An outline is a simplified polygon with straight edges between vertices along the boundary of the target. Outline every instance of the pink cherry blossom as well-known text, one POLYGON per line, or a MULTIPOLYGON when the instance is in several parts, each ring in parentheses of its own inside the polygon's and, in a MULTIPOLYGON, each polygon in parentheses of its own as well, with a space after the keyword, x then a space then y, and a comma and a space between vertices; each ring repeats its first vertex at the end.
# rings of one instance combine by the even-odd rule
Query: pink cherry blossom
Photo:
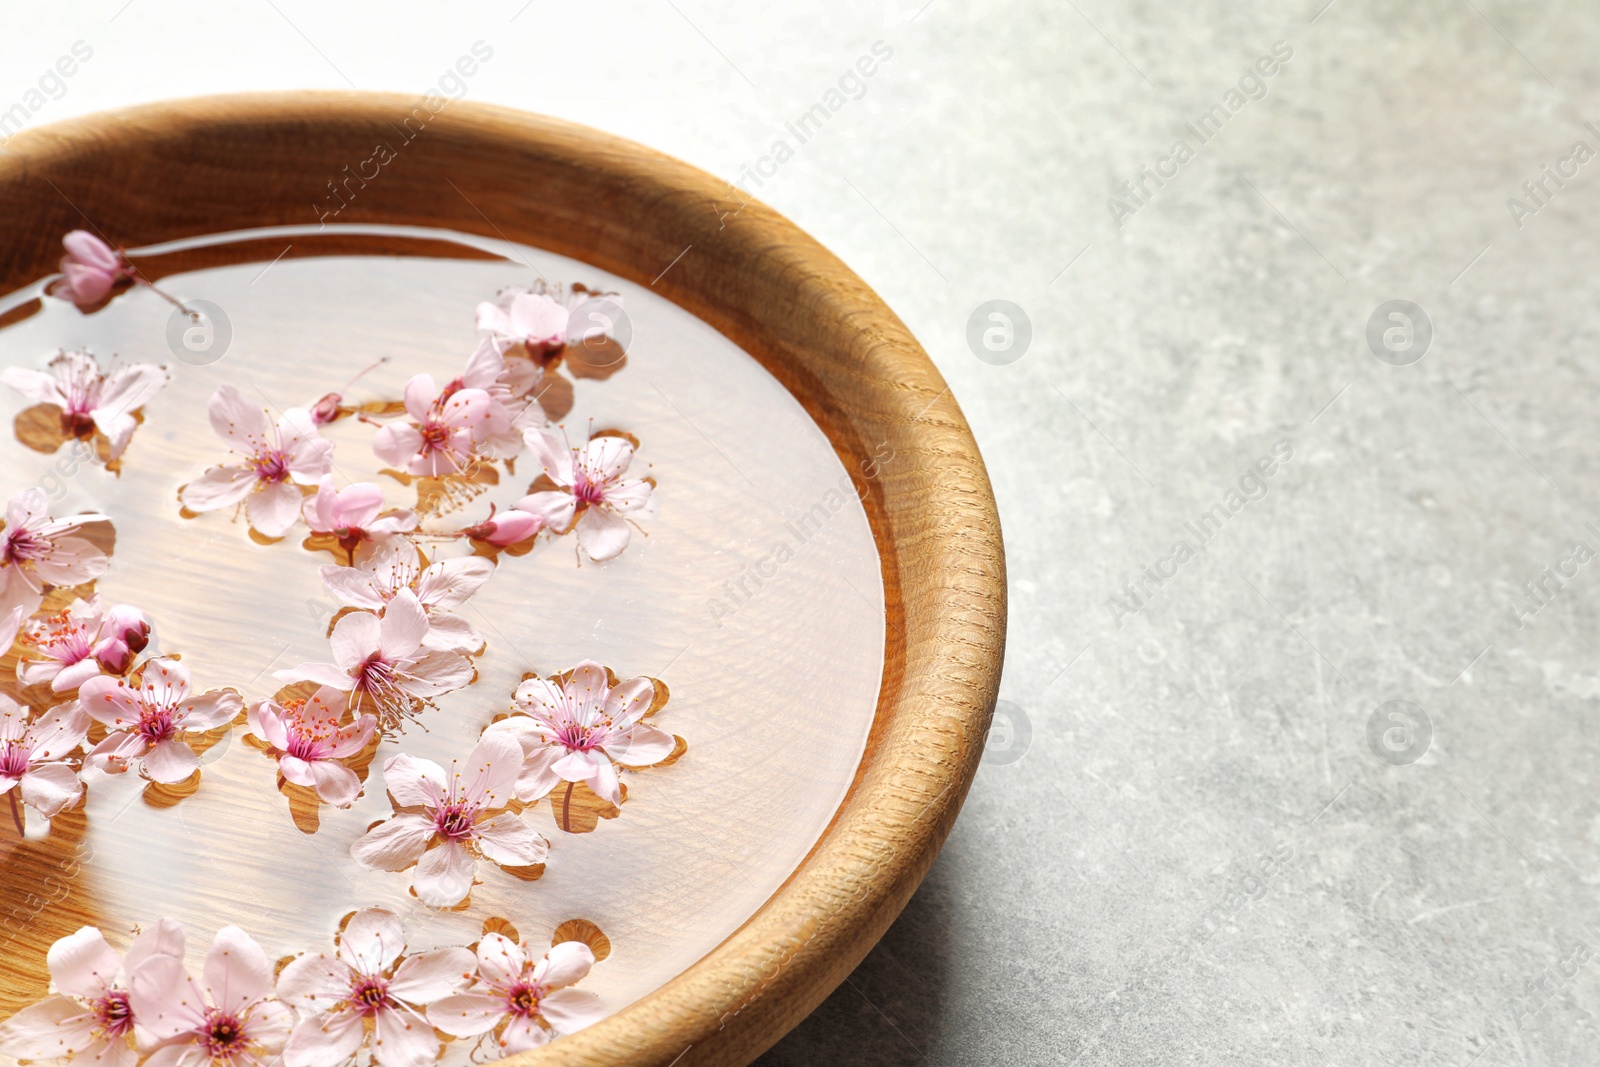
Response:
POLYGON ((321 437, 308 412, 293 407, 282 414, 276 425, 264 410, 252 403, 230 384, 217 388, 208 405, 211 424, 218 435, 245 459, 243 463, 215 467, 181 489, 180 500, 190 511, 205 512, 245 502, 251 526, 266 537, 282 537, 301 515, 303 496, 297 485, 316 485, 330 470, 334 443, 321 437))
POLYGON ((575 522, 580 545, 594 561, 613 559, 628 546, 631 536, 629 517, 647 517, 655 513, 654 486, 648 480, 624 477, 634 457, 634 445, 626 439, 612 436, 594 437, 577 450, 549 431, 532 431, 526 436, 545 473, 559 488, 533 493, 515 504, 518 509, 540 516, 550 528, 566 533, 575 522))
POLYGON ((578 941, 560 942, 538 959, 502 934, 490 933, 481 940, 477 949, 477 980, 466 992, 438 1000, 428 1007, 428 1020, 438 1029, 455 1037, 474 1037, 491 1032, 505 1024, 497 1040, 501 1057, 517 1054, 548 1043, 553 1037, 571 1033, 598 1022, 606 1013, 597 994, 569 988, 586 976, 596 960, 590 947, 578 941))
POLYGON ((276 1062, 291 1033, 295 1016, 288 1006, 270 998, 275 984, 273 966, 260 946, 237 926, 228 926, 217 932, 204 962, 203 980, 197 983, 186 971, 180 957, 156 956, 131 969, 129 1001, 141 1025, 162 1045, 145 1059, 143 1067, 265 1067, 276 1062))
POLYGON ((485 737, 504 733, 519 740, 526 758, 517 785, 517 796, 527 803, 546 796, 560 781, 585 782, 596 795, 616 805, 622 803, 617 765, 645 768, 669 757, 677 744, 673 736, 641 720, 653 703, 656 688, 648 677, 631 678, 611 686, 605 668, 592 661, 582 661, 565 680, 530 678, 516 689, 514 714, 486 729, 485 737))
POLYGON ((533 538, 544 526, 544 520, 539 516, 513 508, 496 514, 495 507, 491 503, 491 513, 485 521, 461 531, 461 535, 499 547, 506 547, 533 538))
POLYGON ((401 537, 378 545, 354 567, 323 565, 319 570, 326 588, 345 605, 382 612, 402 590, 410 590, 425 609, 430 629, 421 647, 472 654, 484 648, 484 639, 466 619, 450 610, 461 606, 486 583, 496 569, 492 562, 476 555, 439 560, 424 568, 418 547, 401 537))
POLYGON ((67 759, 83 743, 90 725, 89 717, 74 703, 63 704, 51 709, 36 721, 29 723, 29 710, 0 693, 0 795, 9 795, 13 814, 22 829, 17 800, 47 820, 78 803, 84 794, 75 762, 67 759))
POLYGON ((75 600, 57 615, 27 621, 21 632, 22 646, 16 669, 18 680, 25 686, 49 684, 53 692, 62 693, 77 688, 81 683, 103 672, 119 676, 131 668, 134 656, 147 646, 150 627, 142 612, 125 604, 105 613, 97 595, 86 600, 75 600))
POLYGON ((522 452, 526 431, 548 424, 544 412, 533 393, 543 376, 543 369, 531 360, 518 358, 509 360, 493 345, 486 341, 478 346, 462 375, 445 386, 441 396, 447 397, 462 389, 482 389, 490 399, 488 418, 476 435, 479 453, 494 458, 513 458, 522 452))
POLYGON ((250 731, 271 746, 285 780, 314 790, 324 802, 345 808, 354 803, 360 793, 360 779, 342 760, 358 754, 369 744, 377 729, 377 718, 367 713, 350 723, 342 725, 347 701, 343 692, 323 687, 307 700, 285 702, 264 701, 250 710, 248 720, 250 731))
POLYGON ((474 672, 470 661, 459 653, 423 647, 431 628, 425 609, 411 589, 403 589, 393 597, 381 617, 364 611, 346 615, 337 622, 330 637, 334 663, 308 663, 275 673, 276 678, 288 684, 307 681, 349 693, 351 701, 369 697, 376 707, 381 727, 387 730, 400 726, 403 720, 414 715, 416 704, 469 685, 474 672))
POLYGON ((396 509, 380 516, 384 503, 382 489, 374 483, 354 483, 340 490, 334 490, 332 474, 322 476, 315 496, 304 501, 303 511, 306 522, 314 532, 330 534, 338 538, 342 546, 352 554, 361 543, 378 541, 415 530, 418 523, 417 515, 409 509, 396 509))
POLYGON ((585 293, 575 301, 554 299, 546 289, 529 291, 506 290, 499 294, 495 302, 480 302, 476 310, 477 328, 488 335, 488 339, 501 354, 517 346, 523 346, 534 359, 557 352, 565 346, 572 307, 589 296, 585 293))
POLYGON ((98 929, 86 926, 54 943, 47 956, 54 996, 25 1009, 0 1024, 0 1052, 20 1060, 74 1059, 101 1067, 133 1067, 139 1057, 130 1039, 142 1050, 154 1043, 134 1011, 128 990, 118 979, 157 958, 181 959, 185 942, 184 930, 170 919, 163 919, 133 942, 124 959, 111 949, 98 929))
POLYGON ((62 433, 75 437, 86 437, 97 431, 108 439, 108 458, 115 461, 123 454, 138 424, 135 413, 154 398, 169 381, 165 369, 155 364, 142 363, 123 366, 105 375, 94 357, 85 351, 63 352, 51 359, 45 371, 14 367, 0 371, 0 380, 30 400, 59 407, 62 433))
POLYGON ((121 254, 100 238, 84 230, 72 230, 62 239, 65 252, 59 266, 64 278, 52 287, 50 294, 70 301, 82 309, 90 308, 103 300, 117 284, 133 275, 133 271, 121 254))
POLYGON ((373 870, 402 871, 416 865, 412 884, 420 901, 432 907, 452 907, 467 898, 473 886, 477 855, 503 866, 522 867, 544 862, 549 844, 518 816, 503 810, 513 797, 523 758, 521 747, 510 736, 492 735, 483 737, 465 761, 453 761, 448 775, 438 764, 401 753, 384 764, 385 785, 397 809, 418 809, 417 813, 403 812, 376 826, 352 846, 351 855, 363 866, 373 870))
POLYGON ((412 475, 434 477, 465 473, 478 459, 478 443, 491 428, 492 403, 488 393, 481 389, 463 388, 451 391, 441 390, 429 374, 420 374, 409 380, 404 393, 405 406, 412 422, 385 424, 374 436, 373 449, 381 460, 412 475))
POLYGON ((399 917, 387 909, 373 908, 355 913, 340 937, 337 956, 304 954, 287 965, 278 977, 277 995, 302 1015, 284 1051, 284 1067, 343 1067, 371 1037, 372 1058, 377 1067, 431 1067, 439 1057, 440 1043, 423 1013, 428 1005, 463 989, 475 969, 474 955, 463 947, 443 948, 403 957, 407 947, 399 917))
POLYGON ((101 676, 86 680, 79 689, 79 706, 109 730, 108 736, 88 754, 88 765, 110 774, 124 773, 136 759, 141 761, 144 775, 156 783, 173 784, 188 779, 198 767, 198 758, 184 734, 209 732, 231 723, 243 708, 241 696, 232 689, 218 689, 191 697, 191 672, 178 660, 154 659, 145 664, 137 683, 101 676))
POLYGON ((49 517, 49 500, 43 489, 37 487, 17 493, 7 504, 4 530, 0 534, 0 611, 8 612, 22 605, 28 615, 38 609, 45 586, 69 587, 95 580, 105 573, 110 559, 93 541, 79 535, 91 526, 109 525, 109 518, 96 514, 82 514, 59 520, 49 517))

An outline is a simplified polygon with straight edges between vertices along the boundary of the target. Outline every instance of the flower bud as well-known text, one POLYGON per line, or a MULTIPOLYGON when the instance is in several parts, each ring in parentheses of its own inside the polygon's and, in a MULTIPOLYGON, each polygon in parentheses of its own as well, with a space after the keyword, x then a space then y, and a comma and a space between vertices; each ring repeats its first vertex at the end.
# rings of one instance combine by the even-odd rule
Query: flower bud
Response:
POLYGON ((511 509, 497 515, 492 515, 484 522, 462 531, 470 538, 501 547, 512 545, 532 537, 544 526, 542 517, 515 509, 511 509))
POLYGON ((145 616, 138 608, 120 604, 108 613, 100 629, 100 639, 92 649, 92 654, 106 672, 113 675, 123 674, 131 667, 134 657, 147 647, 151 628, 145 616))

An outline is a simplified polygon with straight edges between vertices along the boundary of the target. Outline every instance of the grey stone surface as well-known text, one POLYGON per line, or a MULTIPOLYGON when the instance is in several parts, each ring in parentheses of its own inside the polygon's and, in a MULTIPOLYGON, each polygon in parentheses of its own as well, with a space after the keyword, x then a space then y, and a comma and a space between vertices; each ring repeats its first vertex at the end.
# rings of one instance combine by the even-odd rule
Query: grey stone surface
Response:
POLYGON ((849 981, 762 1064, 1589 1064, 1600 1060, 1600 803, 1595 790, 1600 564, 1588 561, 1535 612, 1511 600, 1593 534, 1596 437, 1600 161, 1588 161, 1541 207, 1520 189, 1583 142, 1599 152, 1595 4, 1459 0, 1203 3, 905 0, 755 8, 722 0, 645 0, 596 8, 539 3, 333 5, 105 4, 14 12, 0 48, 2 107, 77 37, 97 53, 36 122, 140 99, 231 89, 312 85, 421 91, 477 37, 496 47, 468 96, 566 116, 653 144, 734 180, 881 39, 894 55, 756 190, 850 262, 912 326, 950 381, 988 458, 1007 538, 1013 608, 1003 694, 1029 717, 1032 741, 1020 761, 984 765, 948 847, 901 920, 849 981), (967 345, 968 316, 992 298, 1017 303, 1032 321, 1031 346, 1010 364, 981 361, 967 345), (1377 358, 1365 339, 1373 310, 1401 298, 1424 309, 1434 336, 1417 362, 1377 358), (1280 40, 1294 53, 1204 144, 1188 129, 1280 40), (1387 718, 1369 748, 1368 719, 1390 700, 1413 701, 1432 723, 1431 743, 1414 763, 1394 762, 1407 740, 1387 718), (1115 221, 1106 200, 1170 156, 1179 137, 1194 151, 1171 178, 1115 221), (1227 494, 1281 440, 1294 451, 1243 505, 1228 511, 1227 494), (1203 514, 1219 503, 1228 515, 1192 559, 1162 563, 1203 514), (1109 599, 1155 566, 1172 573, 1125 617, 1109 599))

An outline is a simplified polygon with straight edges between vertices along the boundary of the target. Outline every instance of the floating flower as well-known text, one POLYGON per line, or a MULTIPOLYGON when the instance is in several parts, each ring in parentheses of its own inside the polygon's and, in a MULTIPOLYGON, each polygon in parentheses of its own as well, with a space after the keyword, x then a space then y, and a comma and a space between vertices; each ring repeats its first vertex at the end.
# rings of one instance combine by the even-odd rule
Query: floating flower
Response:
POLYGON ((0 534, 0 611, 8 612, 22 605, 28 615, 38 609, 45 585, 68 587, 86 583, 104 575, 110 558, 94 542, 80 535, 89 525, 109 524, 109 518, 96 514, 81 514, 57 521, 48 513, 49 500, 43 489, 35 487, 14 495, 7 504, 4 530, 0 534))
POLYGON ((117 284, 133 276, 133 271, 122 255, 99 237, 81 229, 69 231, 62 240, 65 253, 58 266, 64 278, 52 287, 51 294, 70 301, 82 309, 87 309, 103 301, 117 284))
POLYGON ((490 402, 488 417, 476 434, 479 453, 497 458, 513 458, 524 448, 524 435, 529 429, 544 426, 547 422, 543 410, 532 394, 542 377, 543 369, 528 359, 506 359, 493 345, 481 344, 471 357, 463 374, 446 385, 440 396, 446 398, 463 389, 480 389, 488 395, 490 402))
POLYGON ((501 355, 519 345, 524 348, 535 361, 556 354, 566 345, 572 307, 589 297, 585 292, 575 302, 553 299, 546 289, 525 291, 507 290, 499 294, 494 302, 479 302, 476 311, 476 327, 488 335, 487 339, 501 355))
POLYGON ((490 516, 482 523, 461 530, 463 536, 499 547, 506 547, 533 538, 544 526, 544 520, 539 516, 514 508, 496 514, 492 503, 490 516))
POLYGON ((286 684, 307 681, 351 694, 351 700, 370 697, 377 709, 381 727, 392 730, 413 713, 415 704, 469 685, 474 671, 469 660, 459 653, 423 648, 431 627, 424 608, 411 590, 405 588, 393 597, 381 618, 365 611, 346 615, 336 623, 330 638, 335 663, 308 663, 275 673, 275 677, 286 684))
POLYGON ((677 745, 673 736, 641 720, 654 701, 655 687, 650 678, 638 677, 611 685, 605 668, 592 661, 583 661, 563 680, 530 678, 516 689, 514 714, 488 727, 485 737, 501 733, 517 738, 526 758, 516 786, 518 798, 530 803, 547 795, 560 781, 585 782, 596 795, 618 806, 622 802, 617 766, 646 767, 668 758, 677 745))
POLYGON ((147 646, 151 626, 140 610, 122 604, 105 613, 97 595, 86 600, 78 599, 53 616, 26 622, 21 633, 23 647, 17 663, 17 677, 26 687, 49 683, 53 692, 67 692, 101 673, 122 675, 131 667, 134 657, 147 646))
POLYGON ((361 780, 342 760, 360 753, 370 742, 378 727, 375 716, 363 714, 350 723, 342 725, 347 700, 340 691, 323 687, 307 700, 285 702, 263 701, 250 710, 248 720, 250 731, 270 746, 282 773, 286 781, 315 790, 324 802, 346 808, 358 798, 361 780))
POLYGON ((161 1043, 160 1048, 146 1058, 144 1067, 265 1067, 276 1062, 294 1026, 294 1013, 286 1004, 270 999, 274 984, 274 969, 259 945, 236 925, 220 929, 207 952, 203 983, 197 983, 186 972, 180 957, 156 956, 131 969, 129 998, 134 1014, 151 1036, 161 1043))
POLYGON ((87 437, 98 431, 108 439, 108 458, 115 461, 123 454, 139 421, 134 415, 158 393, 168 382, 165 369, 152 363, 131 364, 104 375, 95 357, 84 351, 63 352, 50 360, 45 371, 14 367, 0 371, 0 380, 30 400, 59 407, 62 433, 70 437, 87 437))
POLYGON ((373 908, 355 913, 340 937, 337 956, 304 954, 287 965, 278 976, 277 995, 302 1015, 284 1051, 285 1067, 338 1067, 351 1059, 373 1034, 372 1057, 378 1067, 429 1067, 437 1060, 441 1044, 423 1015, 427 1006, 464 988, 476 966, 472 953, 464 948, 442 948, 402 958, 407 946, 399 917, 387 909, 373 908))
POLYGON ((416 865, 413 886, 420 901, 432 907, 452 907, 467 898, 473 885, 477 854, 502 866, 521 867, 544 862, 549 844, 518 816, 502 810, 513 798, 523 759, 521 747, 509 736, 484 736, 465 761, 453 761, 448 775, 437 763, 400 753, 384 764, 385 783, 397 809, 416 808, 418 813, 402 812, 373 828, 351 848, 352 855, 364 868, 400 872, 416 865))
POLYGON ((579 941, 566 941, 555 945, 540 959, 501 934, 490 933, 481 940, 477 949, 477 981, 465 992, 436 1001, 428 1007, 428 1020, 434 1027, 454 1037, 475 1037, 501 1028, 497 1041, 501 1057, 520 1053, 548 1043, 553 1037, 571 1033, 598 1022, 606 1014, 597 994, 569 988, 586 976, 596 960, 590 947, 579 941))
POLYGON ((438 561, 424 568, 419 550, 410 542, 399 537, 379 545, 354 567, 323 565, 319 570, 326 588, 345 605, 375 611, 384 611, 401 591, 410 590, 425 610, 430 631, 423 641, 423 648, 472 653, 482 650, 485 641, 466 619, 450 610, 464 605, 491 577, 495 569, 493 562, 478 556, 457 557, 438 561))
POLYGON ((575 513, 579 544, 590 557, 598 562, 614 558, 628 546, 631 536, 629 516, 647 517, 655 513, 654 485, 648 480, 624 477, 634 457, 634 445, 627 439, 611 436, 594 437, 581 449, 572 448, 548 431, 530 431, 526 438, 541 462, 543 471, 559 488, 530 494, 515 505, 520 510, 540 516, 550 528, 566 533, 572 527, 575 513))
POLYGON ((292 407, 274 424, 266 412, 245 399, 234 386, 226 385, 217 388, 208 405, 211 424, 219 436, 245 458, 242 464, 218 466, 184 487, 179 495, 185 507, 196 512, 212 511, 245 501, 251 526, 266 537, 282 537, 300 516, 303 496, 298 485, 316 485, 330 470, 334 443, 321 437, 308 412, 292 407))
POLYGON ((464 473, 477 461, 477 443, 491 428, 491 399, 483 389, 465 388, 447 392, 436 385, 431 375, 421 374, 411 379, 405 390, 405 408, 413 421, 409 423, 390 423, 380 428, 374 437, 373 448, 380 459, 413 475, 435 477, 464 473))
POLYGON ((157 783, 172 784, 184 781, 198 768, 198 758, 183 734, 207 732, 231 723, 243 708, 241 696, 232 689, 215 690, 191 697, 191 675, 184 663, 169 659, 154 659, 145 664, 137 684, 102 676, 89 679, 80 686, 78 704, 111 733, 89 753, 88 764, 107 773, 124 773, 135 759, 141 760, 144 775, 157 783))
POLYGON ((9 794, 13 815, 22 831, 21 814, 17 807, 17 800, 48 819, 77 804, 83 795, 83 786, 75 765, 66 758, 83 743, 90 725, 89 717, 74 703, 56 706, 35 722, 29 723, 29 710, 0 693, 0 794, 9 794))
POLYGON ((352 554, 361 543, 378 541, 415 530, 418 523, 417 517, 412 510, 394 510, 380 516, 385 501, 381 488, 374 483, 354 483, 341 490, 334 490, 332 474, 322 475, 316 495, 304 501, 303 511, 306 522, 314 532, 335 536, 346 551, 352 554))
POLYGON ((163 919, 133 942, 124 959, 111 949, 98 929, 87 926, 53 944, 47 956, 54 996, 25 1009, 0 1024, 0 1052, 20 1060, 75 1059, 102 1067, 133 1067, 139 1057, 130 1039, 143 1051, 154 1043, 134 1011, 127 988, 117 981, 124 973, 130 974, 156 958, 182 959, 185 941, 184 929, 170 919, 163 919))

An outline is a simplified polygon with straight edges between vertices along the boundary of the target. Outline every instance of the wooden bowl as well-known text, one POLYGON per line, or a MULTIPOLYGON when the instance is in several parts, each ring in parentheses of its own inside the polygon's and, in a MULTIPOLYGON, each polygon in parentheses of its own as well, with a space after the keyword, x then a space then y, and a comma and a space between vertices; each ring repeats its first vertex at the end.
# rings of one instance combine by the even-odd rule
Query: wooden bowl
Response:
MULTIPOLYGON (((828 830, 786 884, 730 938, 666 985, 593 1027, 520 1059, 523 1064, 744 1064, 771 1045, 844 980, 896 917, 927 871, 949 830, 975 772, 998 688, 1006 618, 1005 575, 997 514, 979 451, 949 389, 906 327, 857 276, 794 225, 729 185, 663 154, 578 126, 496 107, 451 102, 404 148, 404 158, 344 208, 337 221, 422 226, 497 237, 561 253, 646 285, 713 326, 761 362, 804 405, 849 470, 870 460, 870 445, 887 441, 897 455, 864 500, 880 555, 888 625, 880 701, 863 761, 828 830)), ((115 220, 116 238, 130 247, 212 233, 315 222, 326 184, 419 105, 405 97, 351 93, 231 95, 147 106, 40 128, 15 137, 0 156, 0 292, 9 292, 54 270, 63 233, 90 220, 115 220)))

